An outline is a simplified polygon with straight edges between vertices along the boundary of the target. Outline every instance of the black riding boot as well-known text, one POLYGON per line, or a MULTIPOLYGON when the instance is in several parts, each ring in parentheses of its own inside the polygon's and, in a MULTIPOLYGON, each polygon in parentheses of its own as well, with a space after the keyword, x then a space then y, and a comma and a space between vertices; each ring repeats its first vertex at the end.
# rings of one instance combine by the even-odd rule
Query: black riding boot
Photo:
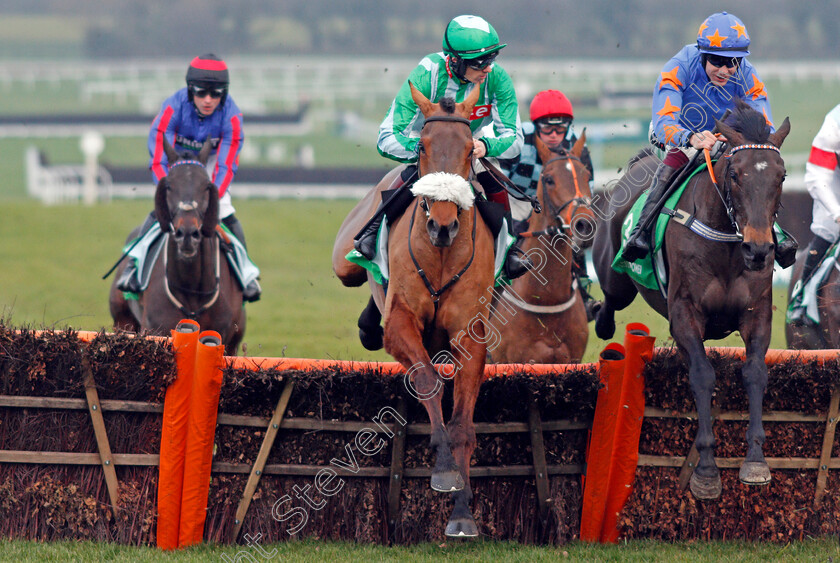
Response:
POLYGON ((376 254, 376 246, 378 233, 381 225, 383 216, 387 213, 390 222, 401 216, 414 197, 408 189, 417 176, 417 165, 408 165, 403 171, 400 176, 391 186, 388 190, 382 192, 382 201, 369 222, 354 239, 354 248, 368 260, 372 260, 376 254))
MULTIPOLYGON (((484 171, 477 174, 476 178, 484 189, 487 200, 502 205, 505 210, 504 215, 507 225, 508 234, 515 239, 518 239, 511 214, 508 193, 503 185, 489 172, 484 171)), ((510 280, 518 278, 535 265, 515 243, 508 251, 504 267, 505 276, 510 280)), ((495 236, 499 234, 494 231, 495 236)))
POLYGON ((784 237, 781 241, 777 240, 777 235, 774 228, 773 234, 776 245, 775 252, 775 261, 783 268, 787 268, 795 263, 796 255, 798 248, 798 244, 795 238, 777 223, 776 225, 782 233, 784 237))
POLYGON ((641 215, 626 243, 622 253, 622 258, 629 262, 633 262, 647 255, 650 251, 649 241, 650 233, 656 222, 656 215, 659 210, 658 201, 665 195, 668 183, 677 169, 671 167, 662 162, 657 169, 646 201, 642 208, 641 215))
POLYGON ((592 283, 588 275, 586 260, 584 252, 579 253, 576 253, 573 258, 573 273, 578 280, 579 290, 583 299, 588 323, 594 319, 603 303, 593 298, 588 291, 592 283))
MULTIPOLYGON (((240 221, 232 214, 222 219, 223 224, 229 229, 240 242, 247 251, 247 247, 243 228, 240 221)), ((259 300, 261 296, 261 287, 257 279, 249 283, 247 287, 243 288, 243 299, 247 302, 255 302, 259 300)))
MULTIPOLYGON (((126 256, 127 263, 125 268, 116 282, 116 288, 124 292, 140 294, 141 290, 141 286, 135 260, 133 258, 126 256)), ((142 238, 157 221, 156 213, 153 210, 146 218, 139 232, 138 238, 142 238)))
POLYGON ((804 295, 804 287, 810 280, 827 251, 832 246, 831 242, 817 235, 815 235, 810 242, 806 250, 806 256, 801 277, 797 283, 793 293, 787 314, 787 320, 790 324, 799 325, 813 324, 811 320, 806 314, 806 308, 802 306, 802 302, 804 295))

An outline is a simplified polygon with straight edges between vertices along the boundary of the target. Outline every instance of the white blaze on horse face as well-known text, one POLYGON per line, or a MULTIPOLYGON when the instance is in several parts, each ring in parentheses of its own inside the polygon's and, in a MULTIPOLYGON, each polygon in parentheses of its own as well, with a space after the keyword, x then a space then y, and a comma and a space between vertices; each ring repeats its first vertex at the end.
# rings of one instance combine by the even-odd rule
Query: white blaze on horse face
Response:
POLYGON ((191 211, 197 209, 198 205, 196 201, 186 202, 182 201, 178 203, 178 209, 182 211, 191 211))
POLYGON ((475 197, 470 184, 465 179, 458 175, 444 172, 429 173, 417 180, 411 188, 411 192, 416 196, 428 197, 437 201, 449 201, 454 203, 464 210, 471 208, 475 197))
POLYGON ((760 172, 765 169, 767 168, 768 164, 766 161, 762 161, 755 163, 755 169, 760 172))
POLYGON ((572 163, 571 162, 567 162, 566 165, 565 164, 567 170, 572 171, 573 169, 572 163))

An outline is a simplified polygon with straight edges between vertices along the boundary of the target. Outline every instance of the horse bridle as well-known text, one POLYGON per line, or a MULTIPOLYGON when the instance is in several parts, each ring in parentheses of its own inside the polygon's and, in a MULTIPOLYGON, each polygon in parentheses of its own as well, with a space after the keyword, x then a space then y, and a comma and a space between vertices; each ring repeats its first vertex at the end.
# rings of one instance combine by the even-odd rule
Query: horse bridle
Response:
MULTIPOLYGON (((415 205, 411 215, 409 228, 408 245, 409 253, 416 270, 433 299, 435 313, 437 313, 438 303, 441 295, 459 280, 462 275, 466 272, 473 262, 475 255, 475 241, 477 225, 477 218, 476 207, 473 206, 472 252, 469 260, 464 267, 439 289, 435 290, 425 272, 416 259, 411 243, 411 234, 413 231, 417 208, 422 198, 423 203, 422 209, 429 215, 429 206, 425 197, 415 200, 415 205)), ((424 124, 434 121, 453 122, 462 123, 470 127, 470 121, 464 117, 453 115, 438 115, 426 117, 424 124)), ((460 206, 458 212, 460 215, 460 206)), ((422 172, 419 176, 423 176, 422 172)))
MULTIPOLYGON (((172 304, 180 310, 188 319, 195 320, 203 313, 215 304, 220 294, 220 244, 218 235, 213 233, 216 240, 215 251, 215 280, 214 289, 209 291, 198 291, 181 287, 175 287, 178 291, 195 295, 210 295, 209 301, 195 310, 190 310, 172 293, 167 271, 168 255, 168 236, 174 233, 174 222, 170 220, 169 225, 169 232, 163 246, 163 264, 165 293, 172 304)), ((196 160, 179 160, 170 165, 170 170, 175 167, 183 165, 196 165, 204 168, 204 164, 196 160)), ((195 202, 187 203, 181 201, 178 205, 181 210, 194 210, 195 202)))
POLYGON ((728 217, 737 237, 742 240, 743 236, 735 216, 734 206, 732 202, 731 182, 729 173, 731 165, 731 157, 737 152, 743 150, 772 150, 780 154, 779 148, 774 145, 767 143, 763 144, 747 143, 730 148, 724 156, 725 160, 725 165, 723 177, 723 194, 718 184, 710 161, 707 161, 707 167, 710 174, 710 178, 717 193, 723 204, 728 217))
MULTIPOLYGON (((582 206, 590 208, 592 203, 591 198, 584 196, 581 190, 577 173, 573 163, 570 167, 572 173, 575 189, 575 197, 564 203, 558 208, 555 207, 553 202, 544 185, 544 196, 545 202, 549 215, 553 217, 559 223, 559 227, 552 225, 546 229, 539 231, 532 231, 519 234, 524 237, 536 237, 544 235, 553 236, 557 234, 571 230, 571 223, 577 209, 582 206), (561 215, 566 208, 569 208, 568 221, 561 215)), ((543 165, 543 171, 545 171, 548 165, 556 161, 573 160, 582 164, 580 158, 563 150, 557 156, 550 159, 543 165)))

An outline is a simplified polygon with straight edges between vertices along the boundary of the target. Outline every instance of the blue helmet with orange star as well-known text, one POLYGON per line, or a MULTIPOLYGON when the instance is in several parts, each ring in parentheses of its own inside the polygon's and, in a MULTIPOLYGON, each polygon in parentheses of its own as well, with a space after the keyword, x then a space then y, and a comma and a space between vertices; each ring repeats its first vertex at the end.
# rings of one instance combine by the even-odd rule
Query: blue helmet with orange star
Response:
POLYGON ((699 26, 697 38, 697 46, 700 52, 710 54, 732 57, 743 57, 749 55, 750 38, 742 21, 737 17, 726 12, 720 12, 711 15, 699 26))

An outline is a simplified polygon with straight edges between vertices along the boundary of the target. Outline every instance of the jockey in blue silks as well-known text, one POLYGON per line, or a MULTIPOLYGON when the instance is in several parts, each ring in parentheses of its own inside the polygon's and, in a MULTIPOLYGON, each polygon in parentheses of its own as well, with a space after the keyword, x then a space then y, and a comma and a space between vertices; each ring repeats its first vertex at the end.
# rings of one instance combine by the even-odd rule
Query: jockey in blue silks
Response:
MULTIPOLYGON (((655 85, 652 106, 651 143, 667 152, 657 170, 639 220, 624 247, 622 258, 632 262, 649 254, 649 231, 655 223, 659 203, 668 190, 668 185, 675 172, 684 166, 697 151, 705 149, 712 150, 718 140, 712 132, 716 119, 720 119, 727 109, 735 108, 735 99, 741 99, 763 115, 772 133, 774 129, 767 91, 756 70, 745 57, 749 54, 750 38, 742 21, 728 12, 719 12, 707 17, 698 29, 696 43, 685 46, 665 64, 655 85)), ((794 238, 785 232, 785 239, 778 241, 775 251, 776 261, 784 268, 793 264, 797 247, 794 238)))
MULTIPOLYGON (((229 74, 227 64, 215 55, 207 54, 193 58, 186 73, 186 87, 179 90, 164 101, 159 112, 152 123, 148 139, 148 148, 150 155, 149 166, 156 184, 167 175, 169 164, 164 148, 164 138, 179 154, 188 151, 197 155, 206 140, 210 139, 214 149, 207 163, 208 173, 219 191, 219 219, 244 246, 245 238, 241 224, 235 216, 229 189, 237 169, 239 156, 244 140, 241 111, 229 94, 229 74)), ((127 292, 138 293, 141 289, 134 260, 129 260, 128 265, 117 282, 117 288, 127 292)), ((254 280, 243 289, 243 298, 247 301, 255 301, 260 298, 261 290, 258 281, 254 280)), ((141 228, 141 236, 157 221, 153 211, 141 228)))

